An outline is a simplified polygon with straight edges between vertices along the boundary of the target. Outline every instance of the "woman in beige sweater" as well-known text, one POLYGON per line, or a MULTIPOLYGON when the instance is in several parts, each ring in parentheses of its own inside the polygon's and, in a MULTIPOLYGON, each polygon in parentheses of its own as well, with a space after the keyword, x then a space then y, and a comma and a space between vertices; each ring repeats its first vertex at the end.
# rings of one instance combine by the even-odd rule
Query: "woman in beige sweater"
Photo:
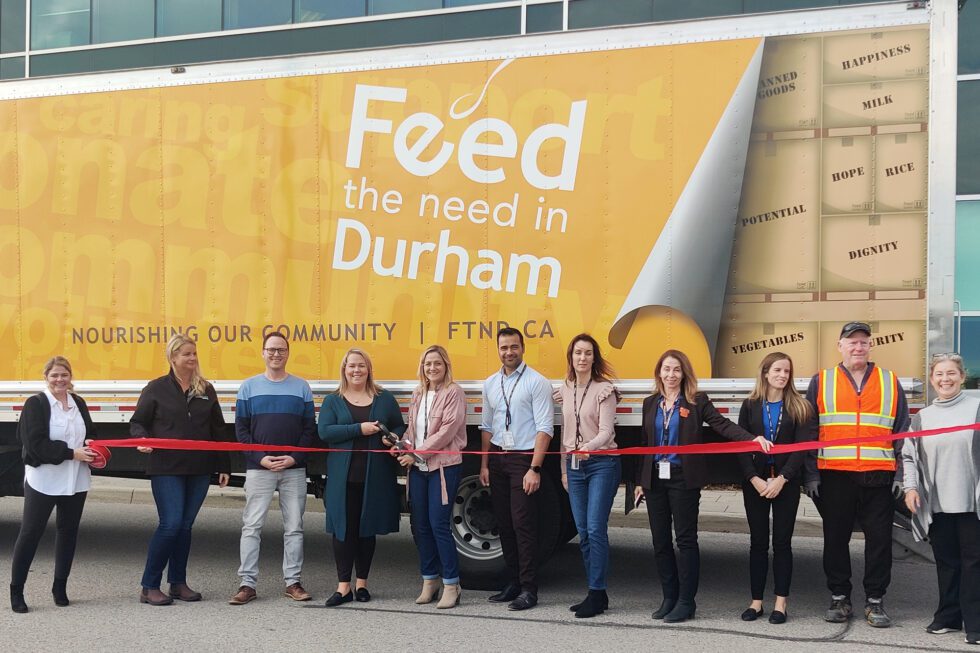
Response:
POLYGON ((620 483, 621 467, 619 456, 605 453, 616 448, 614 428, 616 406, 620 397, 612 382, 612 369, 603 358, 598 343, 589 334, 581 334, 572 339, 567 351, 568 370, 566 380, 557 392, 563 412, 562 452, 581 452, 563 456, 562 481, 568 492, 588 581, 588 595, 583 601, 571 607, 576 617, 585 618, 601 614, 608 606, 606 576, 609 562, 608 521, 614 497, 620 483))

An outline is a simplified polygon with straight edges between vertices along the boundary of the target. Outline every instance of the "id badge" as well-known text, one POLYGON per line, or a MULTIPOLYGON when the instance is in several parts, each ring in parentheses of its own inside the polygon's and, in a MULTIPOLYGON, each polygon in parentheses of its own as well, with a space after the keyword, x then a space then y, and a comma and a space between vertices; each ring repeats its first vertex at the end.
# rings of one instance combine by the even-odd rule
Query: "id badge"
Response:
POLYGON ((501 448, 506 450, 510 450, 515 448, 516 444, 516 440, 513 432, 508 430, 501 432, 501 437, 502 443, 501 448))
POLYGON ((576 455, 572 455, 571 458, 570 468, 573 470, 580 470, 580 460, 576 455))
POLYGON ((415 465, 417 469, 418 470, 422 472, 428 472, 429 470, 427 463, 421 461, 416 463, 415 465))
POLYGON ((668 480, 671 478, 671 474, 670 465, 669 461, 663 460, 658 462, 658 479, 668 480))

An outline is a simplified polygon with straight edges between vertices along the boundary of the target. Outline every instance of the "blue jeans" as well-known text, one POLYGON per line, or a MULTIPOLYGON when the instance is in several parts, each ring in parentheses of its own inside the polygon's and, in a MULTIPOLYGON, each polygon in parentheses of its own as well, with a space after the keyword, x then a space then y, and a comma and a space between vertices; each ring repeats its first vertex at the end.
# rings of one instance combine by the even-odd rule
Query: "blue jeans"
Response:
POLYGON ((571 457, 566 458, 566 470, 570 503, 580 542, 580 546, 590 590, 606 590, 606 576, 609 564, 608 522, 614 498, 619 486, 621 474, 621 462, 618 455, 595 455, 579 463, 579 470, 571 469, 571 457))
POLYGON ((191 544, 191 528, 206 496, 209 484, 209 475, 155 475, 150 478, 152 491, 160 522, 150 541, 146 564, 141 584, 144 589, 156 589, 160 587, 164 567, 168 567, 168 583, 173 584, 186 583, 186 570, 191 544))
POLYGON ((462 464, 442 468, 445 479, 448 504, 442 505, 442 488, 439 470, 431 472, 423 472, 413 468, 409 474, 409 494, 413 535, 419 552, 421 573, 424 579, 431 580, 441 577, 445 585, 459 583, 459 567, 458 556, 450 525, 451 513, 461 474, 462 464))

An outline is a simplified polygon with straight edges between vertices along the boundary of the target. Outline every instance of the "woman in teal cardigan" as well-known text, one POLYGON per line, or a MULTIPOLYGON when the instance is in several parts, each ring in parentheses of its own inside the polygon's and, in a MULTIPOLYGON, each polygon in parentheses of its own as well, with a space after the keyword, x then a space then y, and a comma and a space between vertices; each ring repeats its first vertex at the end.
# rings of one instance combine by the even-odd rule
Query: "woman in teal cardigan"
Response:
POLYGON ((376 536, 398 531, 400 516, 400 495, 397 483, 397 461, 388 454, 360 451, 386 448, 381 439, 379 423, 384 424, 391 432, 401 436, 406 428, 400 409, 393 395, 376 384, 370 359, 361 349, 351 349, 345 354, 341 367, 340 386, 337 392, 324 398, 319 415, 318 434, 329 448, 347 449, 352 451, 329 452, 327 458, 327 482, 324 500, 326 511, 326 531, 333 534, 333 546, 338 575, 338 589, 324 604, 330 608, 355 600, 365 603, 371 599, 367 583, 376 544, 376 536), (351 591, 351 571, 356 571, 355 589, 351 591))

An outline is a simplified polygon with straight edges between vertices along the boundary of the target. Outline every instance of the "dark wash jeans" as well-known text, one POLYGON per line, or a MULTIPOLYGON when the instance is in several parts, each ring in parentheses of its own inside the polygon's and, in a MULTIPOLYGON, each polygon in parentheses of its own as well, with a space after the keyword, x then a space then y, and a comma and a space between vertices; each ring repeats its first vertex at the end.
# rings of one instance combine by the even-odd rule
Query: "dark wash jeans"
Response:
POLYGON ((590 590, 607 590, 606 578, 609 562, 608 522, 614 498, 619 486, 621 474, 621 462, 618 455, 592 455, 588 460, 579 461, 579 469, 571 469, 571 455, 566 460, 566 470, 570 503, 580 542, 580 547, 590 590))
POLYGON ((442 467, 449 504, 442 505, 442 482, 439 470, 423 472, 413 468, 409 473, 409 492, 412 528, 419 554, 421 573, 424 579, 432 580, 441 576, 445 584, 458 584, 460 575, 458 555, 450 524, 455 495, 460 481, 462 464, 442 467))
POLYGON ((206 496, 210 479, 208 475, 155 475, 150 477, 152 491, 160 522, 150 541, 146 564, 141 584, 144 589, 159 589, 164 568, 168 569, 168 583, 173 584, 186 583, 186 570, 191 544, 191 529, 206 496))

